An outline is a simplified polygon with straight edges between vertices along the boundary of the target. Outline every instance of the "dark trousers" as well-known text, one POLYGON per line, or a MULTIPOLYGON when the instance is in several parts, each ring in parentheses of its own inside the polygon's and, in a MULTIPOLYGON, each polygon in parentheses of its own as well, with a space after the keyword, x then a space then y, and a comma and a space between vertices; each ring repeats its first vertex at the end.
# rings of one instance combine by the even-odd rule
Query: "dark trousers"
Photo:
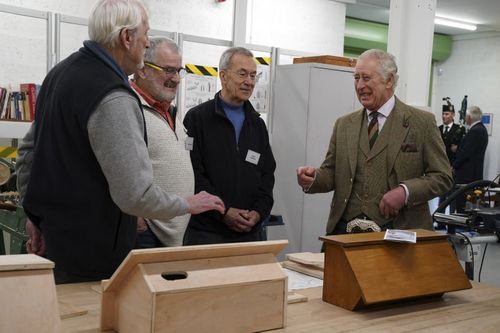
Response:
POLYGON ((215 233, 210 231, 192 228, 188 226, 186 231, 184 237, 183 245, 197 245, 208 244, 231 243, 242 242, 261 241, 261 234, 259 229, 253 230, 247 233, 241 233, 225 234, 215 233))
POLYGON ((88 282, 99 281, 106 278, 110 278, 108 277, 97 278, 95 277, 86 277, 73 274, 68 272, 62 271, 57 269, 57 264, 53 271, 55 282, 57 284, 64 284, 75 283, 88 282))
POLYGON ((158 238, 151 230, 149 226, 145 231, 137 233, 136 242, 136 248, 138 249, 153 248, 160 247, 164 247, 164 246, 158 238))

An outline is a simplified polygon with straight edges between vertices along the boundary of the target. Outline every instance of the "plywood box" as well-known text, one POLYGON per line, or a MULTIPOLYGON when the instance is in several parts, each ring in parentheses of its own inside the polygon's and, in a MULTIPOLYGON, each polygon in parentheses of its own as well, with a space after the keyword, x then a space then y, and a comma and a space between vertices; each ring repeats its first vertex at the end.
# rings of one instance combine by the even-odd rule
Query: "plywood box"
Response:
POLYGON ((319 237, 326 243, 323 294, 323 300, 350 310, 354 310, 367 306, 417 298, 440 296, 447 292, 471 288, 470 284, 447 239, 448 236, 430 231, 417 229, 417 243, 413 244, 384 241, 384 232, 339 235, 319 237))
POLYGON ((31 254, 24 254, 20 255, 0 255, 0 332, 30 332, 49 333, 60 332, 61 330, 57 298, 53 273, 54 263, 44 258, 31 254))
POLYGON ((103 281, 101 324, 102 331, 112 329, 121 333, 136 332, 254 332, 280 328, 284 326, 287 297, 287 277, 274 256, 287 245, 287 241, 261 242, 207 245, 137 250, 133 250, 109 280, 103 281))
POLYGON ((343 57, 328 55, 324 55, 320 56, 314 56, 306 57, 294 58, 293 62, 294 64, 305 63, 320 63, 340 66, 349 67, 355 67, 356 63, 356 59, 352 58, 343 57))

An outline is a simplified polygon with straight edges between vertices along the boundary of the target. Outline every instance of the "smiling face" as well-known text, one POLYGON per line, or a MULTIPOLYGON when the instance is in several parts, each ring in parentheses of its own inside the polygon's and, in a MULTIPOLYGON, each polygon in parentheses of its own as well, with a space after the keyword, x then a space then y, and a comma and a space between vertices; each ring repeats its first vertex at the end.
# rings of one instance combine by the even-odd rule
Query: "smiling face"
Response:
POLYGON ((238 105, 249 99, 253 92, 255 86, 256 64, 253 58, 242 54, 234 54, 231 60, 231 64, 228 69, 224 69, 220 71, 220 78, 222 85, 222 98, 228 103, 238 105))
POLYGON ((386 79, 382 76, 379 69, 379 65, 376 59, 369 57, 359 59, 356 65, 354 74, 355 88, 360 103, 367 109, 371 111, 376 111, 390 99, 393 94, 394 82, 394 76, 390 73, 386 79))
MULTIPOLYGON (((171 102, 176 96, 177 89, 181 79, 178 73, 172 75, 163 70, 158 70, 149 66, 145 66, 139 73, 141 79, 140 84, 141 88, 148 92, 149 95, 159 102, 171 102)), ((165 43, 156 46, 153 61, 155 64, 164 68, 172 68, 179 69, 182 65, 182 56, 165 43)))

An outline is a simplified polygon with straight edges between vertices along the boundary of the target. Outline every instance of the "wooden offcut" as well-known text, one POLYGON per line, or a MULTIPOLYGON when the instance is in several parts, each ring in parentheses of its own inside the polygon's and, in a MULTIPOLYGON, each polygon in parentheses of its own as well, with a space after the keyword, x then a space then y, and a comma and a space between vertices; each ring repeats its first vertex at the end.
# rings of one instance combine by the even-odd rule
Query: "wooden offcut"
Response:
POLYGON ((447 239, 447 235, 440 234, 430 231, 417 229, 417 244, 391 242, 383 240, 384 232, 352 234, 319 237, 326 243, 323 294, 323 300, 350 310, 354 310, 367 306, 424 297, 440 296, 447 292, 472 288, 447 239))
POLYGON ((307 63, 318 63, 334 65, 348 67, 355 67, 356 63, 356 59, 352 58, 336 56, 328 55, 323 55, 319 56, 315 56, 305 57, 294 58, 293 61, 294 64, 307 63))
POLYGON ((127 257, 110 279, 103 281, 103 288, 101 314, 101 329, 122 332, 254 332, 280 328, 284 326, 287 297, 287 277, 274 256, 287 245, 288 241, 268 241, 243 243, 206 245, 136 250, 131 251, 127 257))
POLYGON ((324 274, 322 269, 315 266, 303 264, 288 260, 282 262, 282 266, 285 268, 298 272, 311 276, 316 278, 323 279, 324 274))
POLYGON ((1 292, 0 303, 0 332, 29 332, 52 333, 61 331, 58 305, 53 274, 54 263, 44 258, 31 254, 24 254, 20 255, 6 255, 0 256, 0 288, 1 292))

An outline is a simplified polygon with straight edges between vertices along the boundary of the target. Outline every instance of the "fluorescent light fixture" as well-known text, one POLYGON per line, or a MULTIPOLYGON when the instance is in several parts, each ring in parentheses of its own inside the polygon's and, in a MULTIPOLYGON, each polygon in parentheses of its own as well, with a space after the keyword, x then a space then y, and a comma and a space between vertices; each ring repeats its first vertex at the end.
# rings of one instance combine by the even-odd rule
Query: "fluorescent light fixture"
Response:
POLYGON ((477 29, 477 25, 472 23, 470 23, 460 22, 455 20, 451 20, 447 18, 438 17, 436 16, 434 20, 434 24, 452 27, 471 31, 475 31, 477 29))

